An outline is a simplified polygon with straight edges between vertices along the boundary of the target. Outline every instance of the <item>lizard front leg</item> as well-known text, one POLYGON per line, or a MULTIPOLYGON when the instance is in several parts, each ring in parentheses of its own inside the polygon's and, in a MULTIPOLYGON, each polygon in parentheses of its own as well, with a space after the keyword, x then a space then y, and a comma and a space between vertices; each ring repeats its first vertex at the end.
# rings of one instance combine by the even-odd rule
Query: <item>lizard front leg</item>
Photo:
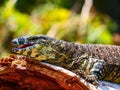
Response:
POLYGON ((87 81, 95 85, 98 85, 98 80, 101 79, 103 71, 104 71, 105 61, 103 60, 98 59, 94 58, 88 58, 88 63, 84 72, 84 70, 79 70, 75 73, 78 74, 81 76, 87 81))
POLYGON ((85 77, 86 81, 90 82, 95 85, 98 85, 98 80, 102 77, 104 69, 105 63, 105 61, 100 59, 90 58, 89 59, 90 64, 94 64, 90 66, 92 66, 92 68, 90 70, 90 75, 86 75, 85 77))

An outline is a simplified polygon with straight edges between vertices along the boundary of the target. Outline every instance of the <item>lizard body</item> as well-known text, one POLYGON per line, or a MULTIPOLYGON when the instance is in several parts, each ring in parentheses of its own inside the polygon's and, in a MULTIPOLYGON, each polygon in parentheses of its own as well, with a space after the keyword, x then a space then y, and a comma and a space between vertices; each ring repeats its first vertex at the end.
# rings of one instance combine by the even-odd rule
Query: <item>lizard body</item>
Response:
POLYGON ((17 54, 23 55, 42 61, 47 62, 51 64, 57 65, 72 71, 73 72, 80 75, 88 81, 94 84, 95 83, 100 79, 101 80, 105 80, 117 83, 120 83, 120 46, 109 45, 105 45, 97 44, 96 45, 92 44, 77 44, 60 40, 55 39, 47 36, 41 35, 38 35, 34 36, 25 36, 18 38, 12 40, 12 43, 17 45, 21 45, 17 48, 13 48, 13 52, 17 54))

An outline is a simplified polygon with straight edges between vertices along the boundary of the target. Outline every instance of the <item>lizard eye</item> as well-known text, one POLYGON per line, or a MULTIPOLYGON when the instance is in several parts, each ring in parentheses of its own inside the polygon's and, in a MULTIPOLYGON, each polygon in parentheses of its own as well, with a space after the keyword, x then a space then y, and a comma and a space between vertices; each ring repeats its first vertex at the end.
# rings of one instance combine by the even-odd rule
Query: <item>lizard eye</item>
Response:
POLYGON ((33 38, 29 38, 29 40, 37 40, 39 38, 35 37, 31 37, 33 38))
POLYGON ((38 38, 33 37, 35 38, 32 38, 32 40, 36 40, 38 38))

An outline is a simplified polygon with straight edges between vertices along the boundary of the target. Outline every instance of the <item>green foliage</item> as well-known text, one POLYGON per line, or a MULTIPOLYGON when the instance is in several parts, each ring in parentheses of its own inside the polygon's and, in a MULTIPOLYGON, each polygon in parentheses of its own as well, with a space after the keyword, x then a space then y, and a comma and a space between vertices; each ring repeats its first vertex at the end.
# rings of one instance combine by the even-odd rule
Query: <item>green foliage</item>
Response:
POLYGON ((109 30, 111 28, 108 26, 112 26, 112 23, 110 23, 111 21, 111 19, 106 16, 106 19, 102 18, 102 16, 97 16, 97 17, 93 19, 89 22, 87 32, 88 36, 87 37, 87 41, 90 43, 97 43, 108 44, 112 44, 113 43, 112 39, 112 35, 109 30))
POLYGON ((76 2, 72 0, 63 0, 65 1, 61 0, 53 0, 53 2, 59 6, 61 6, 65 8, 70 9, 73 4, 73 2, 76 2))
MULTIPOLYGON (((79 24, 80 16, 79 12, 78 14, 77 14, 72 11, 71 10, 71 9, 74 5, 75 1, 71 0, 40 0, 42 1, 36 0, 30 0, 29 2, 26 0, 5 0, 7 1, 2 0, 0 4, 1 5, 2 5, 0 9, 0 36, 1 34, 0 43, 1 43, 0 48, 2 48, 0 52, 0 56, 5 55, 9 52, 7 51, 11 51, 11 45, 10 41, 14 38, 25 35, 45 34, 56 38, 61 39, 68 41, 84 43, 98 43, 109 44, 113 44, 112 37, 112 29, 113 31, 116 27, 117 28, 116 24, 109 18, 106 16, 98 14, 95 16, 94 17, 92 16, 89 17, 89 21, 86 24, 85 30, 83 30, 79 24), (82 32, 86 32, 82 34, 81 35, 82 32), (5 46, 7 45, 8 47, 5 46)), ((81 2, 83 2, 83 0, 80 1, 81 2)), ((79 0, 77 0, 78 2, 79 2, 79 0)))
POLYGON ((20 12, 25 13, 30 13, 33 8, 35 7, 36 3, 36 1, 34 0, 28 0, 30 1, 26 0, 17 0, 16 5, 15 3, 15 8, 19 10, 20 12))

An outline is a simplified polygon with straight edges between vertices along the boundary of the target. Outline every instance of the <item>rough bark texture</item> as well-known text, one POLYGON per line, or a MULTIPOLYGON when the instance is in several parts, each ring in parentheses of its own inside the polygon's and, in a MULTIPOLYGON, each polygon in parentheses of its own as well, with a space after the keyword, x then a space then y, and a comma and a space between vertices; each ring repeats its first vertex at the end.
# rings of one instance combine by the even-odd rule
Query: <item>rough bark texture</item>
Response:
POLYGON ((5 58, 1 58, 0 61, 0 90, 89 90, 89 88, 81 82, 80 81, 77 77, 73 76, 71 76, 58 70, 56 70, 46 65, 42 64, 35 60, 28 58, 20 56, 21 57, 19 57, 15 55, 10 55, 9 57, 5 58))

